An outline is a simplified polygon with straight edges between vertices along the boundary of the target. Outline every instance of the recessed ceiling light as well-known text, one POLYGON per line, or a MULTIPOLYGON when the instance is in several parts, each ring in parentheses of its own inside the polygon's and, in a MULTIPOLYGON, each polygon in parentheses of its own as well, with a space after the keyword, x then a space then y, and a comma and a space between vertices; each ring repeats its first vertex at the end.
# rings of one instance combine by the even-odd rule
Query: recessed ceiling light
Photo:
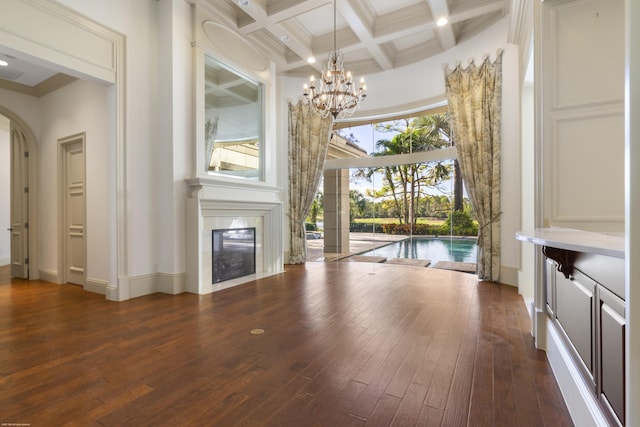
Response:
POLYGON ((237 2, 240 6, 247 7, 249 6, 249 0, 238 0, 237 2))
POLYGON ((0 61, 0 66, 1 66, 5 67, 9 65, 7 61, 1 60, 0 61))
POLYGON ((315 63, 316 61, 315 57, 311 56, 307 59, 307 61, 310 65, 311 64, 315 63))
POLYGON ((448 21, 449 20, 445 17, 442 17, 437 20, 437 26, 441 27, 442 26, 447 25, 448 21))

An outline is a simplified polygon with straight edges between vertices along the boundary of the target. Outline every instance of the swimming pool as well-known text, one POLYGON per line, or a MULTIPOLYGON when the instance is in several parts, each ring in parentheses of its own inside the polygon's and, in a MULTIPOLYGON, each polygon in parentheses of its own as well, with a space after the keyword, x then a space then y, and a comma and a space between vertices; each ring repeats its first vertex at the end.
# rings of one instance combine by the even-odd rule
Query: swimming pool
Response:
POLYGON ((446 261, 476 263, 477 257, 477 246, 476 239, 460 238, 431 238, 416 237, 392 243, 388 245, 360 254, 368 256, 377 256, 389 258, 402 258, 431 260, 431 266, 440 261, 446 261))

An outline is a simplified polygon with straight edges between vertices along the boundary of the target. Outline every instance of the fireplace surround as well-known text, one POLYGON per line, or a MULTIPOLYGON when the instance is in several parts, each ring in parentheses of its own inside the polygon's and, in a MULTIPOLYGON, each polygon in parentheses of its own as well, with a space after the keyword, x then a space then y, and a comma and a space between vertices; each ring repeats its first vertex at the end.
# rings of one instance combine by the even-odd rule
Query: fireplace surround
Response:
POLYGON ((282 272, 284 267, 283 242, 283 204, 277 200, 279 190, 265 185, 236 184, 235 187, 225 183, 223 187, 201 179, 187 180, 191 187, 191 195, 187 201, 187 229, 186 290, 193 293, 206 294, 242 284, 253 280, 282 272), (255 273, 213 282, 213 235, 212 230, 227 229, 245 229, 255 227, 255 273))

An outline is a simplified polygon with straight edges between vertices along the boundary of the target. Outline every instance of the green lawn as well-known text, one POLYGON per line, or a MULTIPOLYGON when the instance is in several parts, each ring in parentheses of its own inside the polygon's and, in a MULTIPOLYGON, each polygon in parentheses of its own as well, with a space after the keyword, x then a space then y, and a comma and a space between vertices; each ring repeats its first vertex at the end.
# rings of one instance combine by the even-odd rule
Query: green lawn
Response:
MULTIPOLYGON (((353 222, 358 223, 364 223, 387 224, 398 224, 399 222, 398 218, 358 218, 353 220, 353 222)), ((418 218, 417 221, 418 224, 422 224, 439 225, 444 223, 445 221, 444 219, 424 218, 418 218)))

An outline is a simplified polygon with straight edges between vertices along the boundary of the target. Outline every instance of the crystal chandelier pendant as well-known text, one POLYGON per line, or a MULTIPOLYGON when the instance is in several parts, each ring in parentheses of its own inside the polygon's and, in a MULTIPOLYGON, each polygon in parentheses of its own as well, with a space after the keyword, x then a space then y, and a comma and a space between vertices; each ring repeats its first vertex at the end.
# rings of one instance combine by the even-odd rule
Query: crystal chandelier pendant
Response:
POLYGON ((336 48, 336 1, 334 0, 334 48, 329 54, 327 64, 324 68, 319 80, 318 86, 316 86, 315 76, 311 76, 309 84, 304 85, 303 99, 305 103, 311 104, 314 109, 324 117, 331 115, 336 119, 351 116, 359 104, 367 95, 367 90, 363 77, 357 89, 353 82, 352 72, 344 70, 343 53, 336 48))

